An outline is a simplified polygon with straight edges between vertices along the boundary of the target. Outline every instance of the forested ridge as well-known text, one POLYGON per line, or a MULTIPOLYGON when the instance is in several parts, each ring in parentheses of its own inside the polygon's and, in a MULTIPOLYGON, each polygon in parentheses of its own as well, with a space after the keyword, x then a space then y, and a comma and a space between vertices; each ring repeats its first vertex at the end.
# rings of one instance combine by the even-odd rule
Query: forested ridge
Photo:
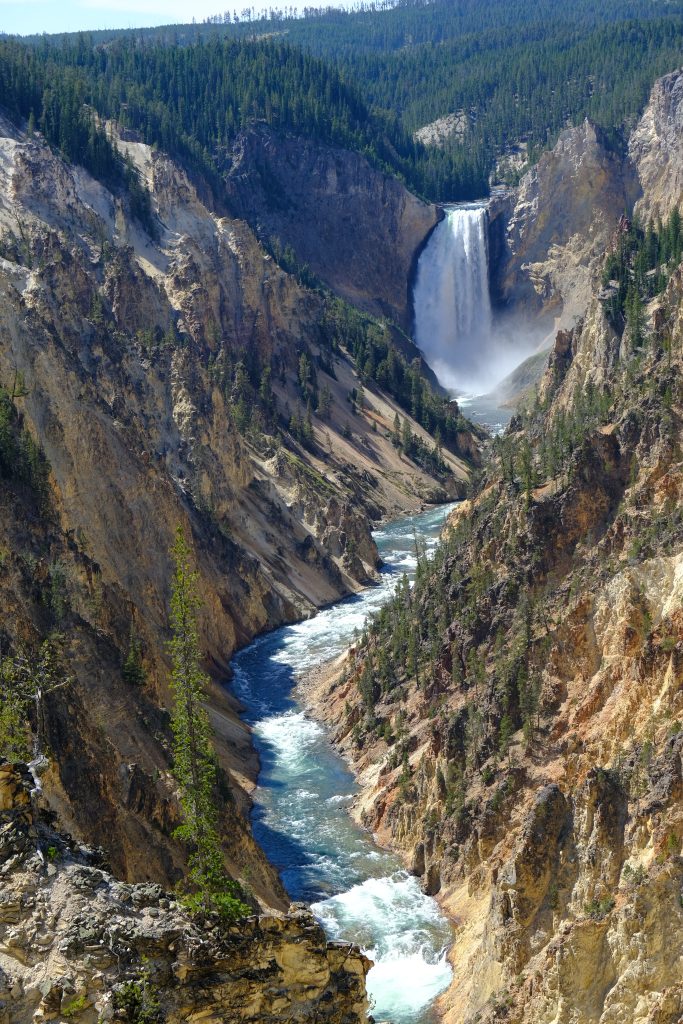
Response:
POLYGON ((373 164, 401 177, 418 192, 430 194, 434 189, 426 177, 425 148, 415 143, 396 118, 369 110, 357 87, 332 65, 282 41, 199 40, 187 46, 169 46, 157 42, 141 45, 128 36, 105 46, 94 46, 84 36, 54 48, 47 40, 35 48, 13 40, 0 40, 0 88, 4 106, 44 132, 49 142, 108 182, 120 178, 113 149, 91 115, 91 111, 141 132, 146 140, 179 158, 220 190, 221 175, 229 161, 229 145, 241 127, 261 119, 278 129, 304 135, 365 154, 373 164))
MULTIPOLYGON (((401 176, 413 190, 437 202, 484 195, 496 157, 521 140, 528 143, 531 161, 566 126, 588 116, 613 134, 615 145, 640 112, 656 77, 680 65, 683 52, 683 2, 607 1, 584 0, 566 7, 549 0, 488 3, 410 0, 386 9, 371 4, 365 11, 311 10, 306 18, 247 7, 236 20, 221 14, 201 25, 74 36, 32 38, 40 67, 62 75, 67 67, 98 110, 144 132, 147 138, 191 160, 209 174, 219 173, 222 149, 247 119, 263 118, 274 126, 361 151, 375 163, 401 176), (413 142, 412 133, 419 127, 451 112, 464 112, 465 136, 450 140, 443 149, 413 142)), ((17 59, 5 51, 0 60, 17 59)))

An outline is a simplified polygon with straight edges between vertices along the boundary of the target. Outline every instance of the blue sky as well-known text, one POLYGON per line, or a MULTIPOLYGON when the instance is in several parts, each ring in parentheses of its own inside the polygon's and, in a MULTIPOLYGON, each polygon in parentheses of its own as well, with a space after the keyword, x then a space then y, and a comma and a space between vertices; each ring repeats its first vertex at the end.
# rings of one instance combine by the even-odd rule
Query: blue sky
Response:
MULTIPOLYGON (((104 28, 123 28, 189 22, 194 18, 198 21, 226 10, 235 10, 239 13, 243 8, 290 7, 317 6, 316 0, 286 0, 269 3, 264 0, 174 0, 0 0, 0 32, 26 34, 45 32, 49 33, 104 28)), ((325 0, 325 5, 342 6, 341 0, 325 0)))

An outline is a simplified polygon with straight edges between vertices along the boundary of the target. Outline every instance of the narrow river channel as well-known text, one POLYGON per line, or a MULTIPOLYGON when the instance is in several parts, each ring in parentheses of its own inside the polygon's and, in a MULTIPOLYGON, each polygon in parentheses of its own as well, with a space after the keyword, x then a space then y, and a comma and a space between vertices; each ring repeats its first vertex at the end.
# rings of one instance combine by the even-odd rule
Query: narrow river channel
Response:
POLYGON ((433 1020, 432 1002, 448 984, 452 973, 445 954, 452 933, 436 902, 423 894, 416 880, 407 874, 396 857, 378 848, 370 835, 353 822, 346 809, 357 788, 350 770, 329 743, 324 728, 304 714, 291 695, 302 674, 343 652, 353 641, 355 631, 389 598, 403 572, 412 578, 416 565, 414 537, 429 550, 436 545, 440 529, 452 505, 393 522, 374 535, 385 566, 379 585, 329 607, 310 620, 266 634, 234 658, 234 689, 246 707, 245 717, 252 726, 261 764, 253 818, 254 833, 271 861, 277 866, 291 899, 309 902, 330 937, 356 941, 376 964, 367 978, 375 1020, 390 1020, 398 1024, 427 1024, 433 1020))

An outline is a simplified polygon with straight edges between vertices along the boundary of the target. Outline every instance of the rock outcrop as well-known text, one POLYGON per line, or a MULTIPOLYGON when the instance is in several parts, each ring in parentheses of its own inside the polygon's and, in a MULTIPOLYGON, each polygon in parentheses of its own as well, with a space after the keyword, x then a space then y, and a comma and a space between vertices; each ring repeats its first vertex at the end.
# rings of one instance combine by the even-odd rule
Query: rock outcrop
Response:
POLYGON ((537 164, 526 173, 517 189, 501 199, 493 199, 490 210, 491 229, 494 254, 492 289, 494 298, 500 306, 547 322, 548 329, 571 326, 584 312, 592 291, 592 276, 624 212, 631 209, 639 194, 638 180, 633 166, 609 145, 600 129, 586 119, 582 125, 563 131, 552 151, 543 154, 537 164))
POLYGON ((363 157, 301 138, 280 136, 263 124, 244 131, 234 144, 227 180, 228 195, 235 213, 249 222, 264 242, 276 239, 282 246, 291 245, 298 259, 333 290, 357 306, 379 316, 391 318, 407 332, 412 329, 409 291, 411 272, 424 241, 439 220, 439 209, 412 196, 395 178, 375 170, 363 157))
POLYGON ((441 117, 417 129, 413 134, 414 139, 426 146, 432 146, 443 147, 449 139, 454 139, 462 143, 470 130, 470 116, 463 110, 441 117))
POLYGON ((664 221, 675 207, 680 209, 683 198, 683 74, 680 70, 663 77, 655 83, 647 106, 629 141, 628 151, 630 159, 637 171, 642 193, 637 209, 642 218, 659 217, 664 221))
POLYGON ((654 85, 645 110, 629 138, 625 153, 608 141, 603 132, 589 121, 562 133, 552 151, 542 155, 537 165, 527 172, 516 189, 490 201, 490 228, 493 295, 503 309, 522 309, 562 328, 568 328, 584 314, 593 289, 595 272, 622 216, 634 211, 643 221, 665 219, 683 202, 683 147, 681 129, 683 122, 683 73, 679 70, 660 78, 654 85))
POLYGON ((29 796, 32 781, 21 764, 0 766, 0 1020, 5 1024, 37 1024, 44 1021, 123 1022, 160 1021, 175 1024, 190 1020, 280 1024, 284 1019, 323 1024, 361 1024, 368 1018, 364 979, 370 964, 355 946, 327 942, 322 929, 305 907, 293 904, 288 914, 254 916, 228 927, 215 918, 191 920, 174 898, 155 884, 124 884, 113 878, 97 853, 52 830, 32 808, 29 796))

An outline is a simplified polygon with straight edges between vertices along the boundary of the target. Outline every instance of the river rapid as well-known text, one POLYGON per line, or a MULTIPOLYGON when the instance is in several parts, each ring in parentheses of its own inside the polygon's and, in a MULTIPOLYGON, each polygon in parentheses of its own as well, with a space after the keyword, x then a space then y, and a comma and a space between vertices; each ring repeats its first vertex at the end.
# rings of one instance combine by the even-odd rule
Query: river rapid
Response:
POLYGON ((397 857, 377 847, 371 836, 351 819, 347 807, 358 790, 351 771, 332 746, 323 727, 305 714, 293 697, 292 690, 307 672, 347 650, 367 618, 387 601, 404 572, 412 579, 416 568, 415 539, 429 551, 435 547, 443 523, 452 506, 444 506, 388 524, 374 534, 384 564, 380 584, 320 611, 314 618, 268 633, 237 654, 233 661, 235 691, 245 707, 245 719, 251 724, 261 764, 252 822, 256 838, 278 870, 292 900, 308 902, 330 938, 356 941, 375 963, 367 978, 375 1018, 402 1024, 429 1024, 434 1020, 433 999, 448 986, 452 973, 446 955, 452 929, 433 899, 423 894, 417 881, 404 870, 397 857))

